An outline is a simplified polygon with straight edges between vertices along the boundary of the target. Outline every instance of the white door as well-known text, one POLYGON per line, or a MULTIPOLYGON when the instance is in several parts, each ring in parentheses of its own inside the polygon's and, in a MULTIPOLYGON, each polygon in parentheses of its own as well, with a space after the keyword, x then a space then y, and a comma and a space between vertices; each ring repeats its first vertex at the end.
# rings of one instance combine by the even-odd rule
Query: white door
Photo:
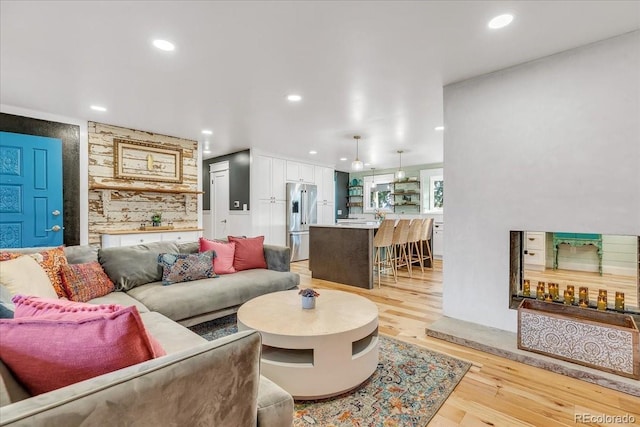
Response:
POLYGON ((210 172, 211 186, 210 197, 211 219, 212 222, 211 227, 214 239, 219 239, 226 238, 228 234, 229 228, 229 170, 219 170, 221 171, 210 172))

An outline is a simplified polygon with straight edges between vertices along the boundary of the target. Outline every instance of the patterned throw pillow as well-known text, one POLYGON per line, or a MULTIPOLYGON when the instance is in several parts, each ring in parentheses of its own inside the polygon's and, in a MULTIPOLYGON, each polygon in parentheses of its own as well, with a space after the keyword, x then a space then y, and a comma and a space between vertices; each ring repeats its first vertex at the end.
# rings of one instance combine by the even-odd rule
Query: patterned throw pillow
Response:
POLYGON ((162 282, 163 285, 169 285, 176 283, 196 280, 206 278, 217 277, 214 272, 213 265, 213 259, 215 256, 213 250, 196 254, 173 254, 163 253, 158 256, 158 263, 163 267, 162 282))
POLYGON ((60 274, 60 269, 62 265, 67 265, 67 259, 62 246, 56 248, 40 252, 38 253, 43 256, 41 261, 37 260, 47 274, 58 297, 66 297, 60 274))
POLYGON ((0 262, 2 261, 6 261, 18 258, 18 257, 23 255, 24 254, 16 253, 4 252, 0 252, 0 262))
POLYGON ((60 271, 63 287, 68 298, 73 301, 81 302, 85 302, 95 298, 109 294, 115 289, 114 283, 111 281, 102 268, 99 262, 95 261, 83 264, 62 265, 60 271))

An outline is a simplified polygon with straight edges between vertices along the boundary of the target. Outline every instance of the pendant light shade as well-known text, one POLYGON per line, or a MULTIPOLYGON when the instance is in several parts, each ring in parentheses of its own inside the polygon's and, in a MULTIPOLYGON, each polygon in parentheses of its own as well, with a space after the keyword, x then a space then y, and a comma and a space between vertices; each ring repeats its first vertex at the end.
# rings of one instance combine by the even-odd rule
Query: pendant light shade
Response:
POLYGON ((376 188, 375 175, 375 168, 371 168, 373 176, 372 177, 371 189, 372 189, 376 188))
POLYGON ((398 150, 397 152, 399 155, 399 168, 395 175, 397 180, 400 180, 405 178, 405 173, 402 169, 402 160, 401 162, 403 150, 398 150))
POLYGON ((356 156, 354 160, 351 164, 351 169, 355 171, 359 171, 363 170, 364 165, 362 161, 359 160, 359 140, 361 137, 355 134, 354 138, 356 141, 356 156))

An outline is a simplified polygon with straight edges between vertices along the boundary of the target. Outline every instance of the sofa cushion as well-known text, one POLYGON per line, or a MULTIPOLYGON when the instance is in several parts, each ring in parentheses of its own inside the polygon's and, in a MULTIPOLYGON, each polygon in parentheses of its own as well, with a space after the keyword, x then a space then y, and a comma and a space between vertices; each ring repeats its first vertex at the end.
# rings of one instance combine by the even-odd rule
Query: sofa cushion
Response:
POLYGON ((158 256, 158 262, 162 267, 163 271, 162 278, 163 285, 172 285, 170 284, 192 281, 202 279, 215 277, 213 266, 213 260, 215 255, 213 251, 202 252, 204 253, 192 254, 163 253, 158 256))
POLYGON ((144 313, 149 312, 149 309, 142 303, 124 292, 116 291, 103 296, 91 299, 87 303, 100 305, 101 304, 107 305, 111 304, 115 304, 123 306, 135 306, 140 314, 144 313))
POLYGON ((257 296, 272 292, 293 289, 299 284, 299 277, 296 273, 284 272, 279 272, 263 269, 253 269, 222 276, 215 279, 204 279, 196 281, 183 283, 179 286, 162 286, 161 282, 150 283, 132 289, 126 292, 141 302, 152 311, 156 311, 176 321, 240 305, 257 296))
POLYGON ((114 283, 117 290, 128 290, 140 285, 161 280, 162 276, 162 267, 157 263, 159 253, 178 253, 178 248, 176 242, 154 242, 151 243, 132 246, 105 248, 98 251, 98 258, 103 268, 109 277, 114 283))
POLYGON ((264 236, 260 236, 251 238, 240 238, 229 236, 228 237, 229 242, 235 242, 236 244, 234 256, 234 266, 235 270, 239 271, 251 269, 266 269, 267 267, 264 251, 264 236))
MULTIPOLYGON (((15 377, 2 361, 0 359, 0 407, 29 398, 30 396, 29 392, 19 383, 15 377)), ((0 421, 2 421, 1 416, 0 421)))
POLYGON ((257 404, 258 406, 258 426, 291 426, 292 418, 294 410, 294 401, 291 395, 269 379, 261 375, 259 384, 257 404))
POLYGON ((19 256, 18 258, 0 262, 0 281, 8 290, 11 295, 21 294, 38 296, 50 298, 57 298, 58 296, 51 283, 49 278, 43 268, 36 260, 29 256, 19 256))
POLYGON ((157 312, 147 312, 140 315, 143 322, 149 334, 155 338, 160 344, 167 354, 171 354, 208 342, 204 338, 157 312))
POLYGON ((105 295, 113 291, 115 287, 113 283, 106 274, 99 263, 100 262, 94 261, 89 263, 68 265, 63 265, 60 270, 60 274, 64 290, 68 298, 73 301, 85 302, 97 297, 105 295))
POLYGON ((197 242, 183 242, 177 243, 178 247, 180 253, 190 254, 199 252, 199 242, 195 241, 197 242))
POLYGON ((72 246, 68 246, 64 247, 64 251, 67 258, 68 264, 82 264, 95 261, 98 261, 98 248, 93 246, 85 245, 76 245, 72 246))
POLYGON ((199 238, 199 248, 200 252, 214 250, 216 254, 214 261, 214 270, 216 274, 229 274, 237 272, 233 266, 234 262, 235 249, 236 245, 235 242, 228 242, 213 241, 203 238, 199 238))
POLYGON ((68 313, 68 317, 63 320, 56 320, 45 315, 36 317, 13 319, 0 319, 0 335, 4 344, 0 347, 0 358, 33 395, 44 393, 58 388, 142 362, 164 354, 159 346, 153 344, 146 330, 135 307, 127 307, 112 313, 102 313, 77 311, 68 313))

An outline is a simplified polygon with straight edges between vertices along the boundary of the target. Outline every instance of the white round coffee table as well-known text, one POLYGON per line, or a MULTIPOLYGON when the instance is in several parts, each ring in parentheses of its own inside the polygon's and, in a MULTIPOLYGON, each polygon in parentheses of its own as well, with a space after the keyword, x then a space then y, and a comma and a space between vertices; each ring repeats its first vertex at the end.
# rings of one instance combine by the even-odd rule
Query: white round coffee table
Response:
POLYGON ((321 290, 314 309, 301 309, 301 298, 296 290, 266 294, 251 300, 241 306, 237 313, 239 330, 253 329, 261 332, 263 346, 261 364, 261 373, 285 389, 296 399, 316 399, 336 395, 354 388, 370 377, 377 368, 379 347, 378 336, 378 310, 376 305, 367 299, 350 293, 330 290, 321 290))

